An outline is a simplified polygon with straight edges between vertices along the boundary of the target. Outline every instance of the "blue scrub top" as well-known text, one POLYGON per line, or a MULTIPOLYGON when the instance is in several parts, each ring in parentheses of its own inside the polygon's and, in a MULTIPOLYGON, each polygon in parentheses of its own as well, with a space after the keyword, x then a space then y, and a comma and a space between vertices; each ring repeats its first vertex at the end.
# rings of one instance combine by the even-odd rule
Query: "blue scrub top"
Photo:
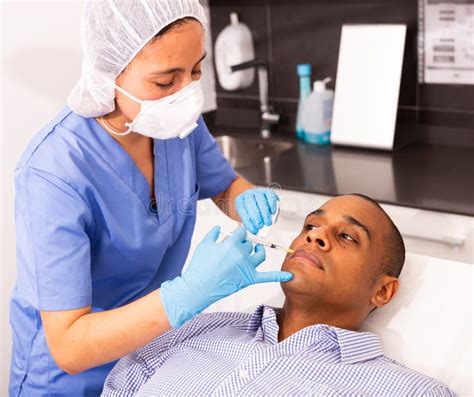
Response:
POLYGON ((203 120, 199 119, 197 129, 185 139, 154 140, 155 184, 156 205, 150 199, 150 188, 144 176, 124 149, 92 118, 81 117, 65 107, 57 117, 34 137, 18 164, 15 173, 16 196, 15 207, 17 242, 17 279, 10 305, 10 319, 13 331, 13 349, 9 396, 85 396, 100 395, 106 376, 116 362, 100 366, 73 376, 67 374, 56 365, 48 349, 39 311, 71 310, 91 305, 94 312, 113 309, 131 302, 160 287, 161 283, 180 274, 188 253, 195 222, 197 200, 212 197, 224 191, 237 176, 223 156, 203 120))

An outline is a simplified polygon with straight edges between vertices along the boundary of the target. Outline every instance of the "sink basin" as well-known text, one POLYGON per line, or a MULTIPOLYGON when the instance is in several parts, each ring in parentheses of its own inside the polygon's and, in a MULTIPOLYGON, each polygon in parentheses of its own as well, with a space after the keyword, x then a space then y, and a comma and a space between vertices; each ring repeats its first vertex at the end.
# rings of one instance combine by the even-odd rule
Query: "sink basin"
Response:
POLYGON ((232 167, 237 169, 257 165, 265 160, 265 158, 273 158, 292 148, 296 145, 293 142, 275 139, 273 138, 265 139, 257 137, 247 137, 223 135, 216 137, 216 140, 219 145, 224 156, 230 163, 232 167))

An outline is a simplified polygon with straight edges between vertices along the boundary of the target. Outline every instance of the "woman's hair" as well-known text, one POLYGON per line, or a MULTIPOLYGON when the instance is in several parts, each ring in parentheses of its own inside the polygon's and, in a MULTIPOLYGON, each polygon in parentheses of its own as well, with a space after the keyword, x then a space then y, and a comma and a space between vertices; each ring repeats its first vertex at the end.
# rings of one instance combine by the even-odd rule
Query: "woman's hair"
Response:
POLYGON ((162 36, 168 32, 187 23, 187 22, 194 21, 200 22, 195 18, 193 17, 186 17, 179 19, 166 26, 161 30, 152 38, 148 44, 151 43, 158 38, 162 36))

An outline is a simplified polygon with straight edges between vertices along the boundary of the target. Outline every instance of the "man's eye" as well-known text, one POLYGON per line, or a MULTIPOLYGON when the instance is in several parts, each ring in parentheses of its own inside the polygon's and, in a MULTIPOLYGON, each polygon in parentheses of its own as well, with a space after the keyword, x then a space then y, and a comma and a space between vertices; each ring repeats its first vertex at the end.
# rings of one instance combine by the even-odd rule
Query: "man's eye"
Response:
POLYGON ((198 71, 193 71, 192 74, 197 76, 201 76, 203 74, 201 70, 196 70, 198 71))
POLYGON ((349 241, 356 242, 356 241, 353 237, 346 233, 341 233, 340 236, 344 239, 348 240, 349 241))
POLYGON ((311 230, 315 229, 318 227, 315 225, 307 224, 306 226, 305 224, 304 230, 308 231, 311 230))

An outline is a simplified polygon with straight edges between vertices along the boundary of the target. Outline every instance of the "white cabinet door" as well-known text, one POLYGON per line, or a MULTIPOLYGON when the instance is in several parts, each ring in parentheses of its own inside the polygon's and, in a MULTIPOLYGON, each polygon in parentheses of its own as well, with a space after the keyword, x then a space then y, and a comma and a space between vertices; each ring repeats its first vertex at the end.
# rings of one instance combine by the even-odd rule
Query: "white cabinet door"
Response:
POLYGON ((474 260, 474 217, 409 208, 390 205, 382 205, 389 215, 390 215, 404 237, 406 248, 408 252, 473 264, 474 260))

